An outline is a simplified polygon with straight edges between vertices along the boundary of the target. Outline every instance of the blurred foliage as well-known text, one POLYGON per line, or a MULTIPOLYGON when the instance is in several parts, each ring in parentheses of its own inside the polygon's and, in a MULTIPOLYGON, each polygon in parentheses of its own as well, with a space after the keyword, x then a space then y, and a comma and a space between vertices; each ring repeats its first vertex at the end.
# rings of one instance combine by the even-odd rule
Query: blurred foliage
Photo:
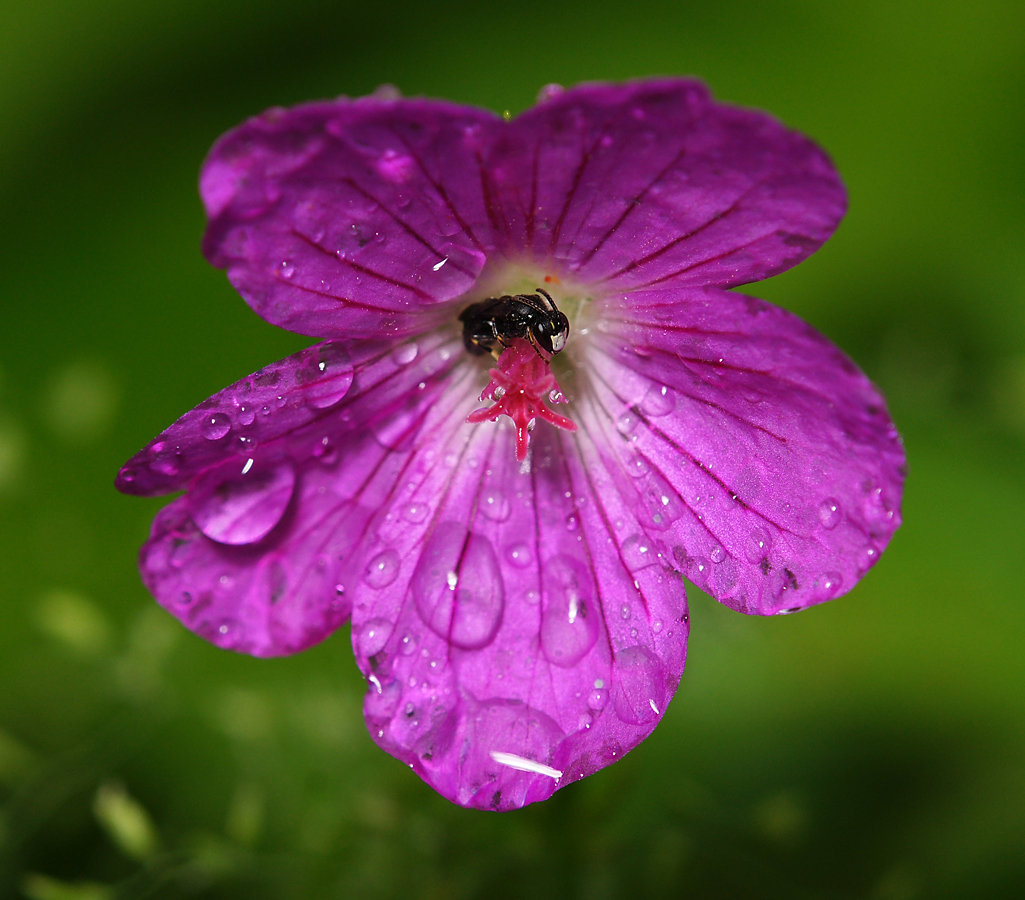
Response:
POLYGON ((1025 7, 1016 2, 694 2, 465 4, 152 0, 12 0, 0 28, 0 605, 0 894, 40 900, 126 900, 132 898, 476 897, 915 898, 1010 897, 1025 890, 1025 601, 1022 585, 1025 434, 1025 7), (658 732, 623 761, 540 805, 500 817, 451 807, 370 743, 359 712, 362 687, 345 632, 298 657, 263 662, 220 652, 185 632, 147 597, 133 563, 159 502, 117 496, 110 483, 119 464, 174 418, 222 386, 304 344, 257 319, 197 251, 203 220, 194 185, 201 157, 221 132, 264 107, 396 84, 404 90, 515 111, 528 106, 541 84, 657 73, 700 74, 722 99, 769 109, 831 151, 851 190, 851 212, 835 238, 808 263, 751 291, 797 311, 844 346, 887 392, 911 459, 903 528, 878 567, 845 599, 785 620, 746 620, 693 591, 690 661, 679 692, 658 732))

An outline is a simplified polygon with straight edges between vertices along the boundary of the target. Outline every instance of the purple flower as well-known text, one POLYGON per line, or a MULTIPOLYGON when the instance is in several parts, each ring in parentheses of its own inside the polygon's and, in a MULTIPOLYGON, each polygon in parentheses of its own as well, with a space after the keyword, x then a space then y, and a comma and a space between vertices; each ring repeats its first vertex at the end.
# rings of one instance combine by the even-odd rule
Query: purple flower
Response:
POLYGON ((505 810, 533 802, 621 757, 650 733, 664 713, 683 672, 688 626, 684 575, 731 608, 754 615, 791 612, 843 594, 875 563, 898 525, 905 453, 879 392, 838 348, 783 309, 726 289, 781 272, 808 256, 831 234, 845 211, 845 191, 830 161, 813 143, 763 113, 719 104, 695 81, 659 80, 544 90, 540 104, 512 120, 444 102, 379 96, 271 110, 221 137, 203 167, 200 188, 210 221, 203 248, 257 313, 274 324, 325 340, 223 390, 181 418, 122 468, 117 487, 140 496, 186 490, 158 515, 139 561, 143 579, 158 601, 188 627, 218 646, 259 656, 295 653, 327 637, 351 618, 355 657, 368 682, 364 713, 373 739, 457 804, 505 810), (466 352, 460 315, 472 302, 547 290, 571 322, 566 348, 555 357, 519 336, 496 360, 466 352))

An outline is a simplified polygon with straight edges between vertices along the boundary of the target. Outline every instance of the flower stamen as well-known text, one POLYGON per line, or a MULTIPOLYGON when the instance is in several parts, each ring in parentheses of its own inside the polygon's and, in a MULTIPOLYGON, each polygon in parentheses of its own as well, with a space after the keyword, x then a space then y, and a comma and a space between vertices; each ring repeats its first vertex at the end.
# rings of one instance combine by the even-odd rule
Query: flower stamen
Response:
POLYGON ((504 414, 512 419, 517 429, 516 458, 521 462, 526 458, 529 445, 529 433, 538 417, 558 427, 573 432, 577 427, 573 421, 552 411, 544 402, 546 394, 555 402, 566 402, 547 362, 526 339, 518 338, 513 340, 499 358, 497 366, 489 371, 491 380, 480 396, 481 401, 491 400, 495 403, 489 408, 476 410, 467 417, 467 423, 476 424, 486 421, 495 421, 504 414))

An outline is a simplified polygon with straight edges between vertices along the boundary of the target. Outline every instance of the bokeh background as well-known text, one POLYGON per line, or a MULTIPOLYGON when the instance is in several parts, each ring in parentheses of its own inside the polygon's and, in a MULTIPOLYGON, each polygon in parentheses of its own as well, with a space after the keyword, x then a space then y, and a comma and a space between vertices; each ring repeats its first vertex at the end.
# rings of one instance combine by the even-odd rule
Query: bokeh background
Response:
POLYGON ((1025 4, 1007 2, 730 2, 447 3, 268 0, 9 0, 0 19, 0 896, 50 900, 153 898, 515 897, 858 898, 889 900, 1025 896, 1025 198, 1025 4), (790 618, 745 619, 691 588, 693 626, 687 673, 661 727, 622 762, 520 813, 486 814, 452 807, 369 741, 360 714, 361 685, 346 631, 298 657, 262 662, 218 651, 185 631, 149 599, 136 574, 135 554, 161 501, 120 497, 111 486, 118 465, 161 429, 214 391, 305 343, 259 320, 198 252, 203 218, 195 187, 199 163, 218 134, 267 106, 372 90, 379 84, 515 112, 530 105, 540 85, 663 73, 698 74, 725 100, 768 109, 830 150, 851 191, 850 213, 834 238, 807 263, 750 291, 797 311, 844 347, 886 391, 911 459, 902 528, 879 564, 848 597, 790 618))

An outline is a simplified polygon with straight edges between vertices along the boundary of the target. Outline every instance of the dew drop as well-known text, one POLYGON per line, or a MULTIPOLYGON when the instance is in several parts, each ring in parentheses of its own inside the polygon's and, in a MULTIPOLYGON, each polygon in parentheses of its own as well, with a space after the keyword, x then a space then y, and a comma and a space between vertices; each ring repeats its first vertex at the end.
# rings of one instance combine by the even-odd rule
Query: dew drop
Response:
POLYGON ((307 405, 315 409, 324 409, 341 401, 349 391, 353 380, 353 370, 349 354, 345 347, 336 342, 326 342, 308 349, 303 365, 296 373, 296 380, 302 385, 303 397, 307 405))
POLYGON ((541 624, 541 647, 547 659, 554 664, 563 667, 573 666, 588 653, 598 638, 600 612, 595 601, 595 589, 589 574, 582 564, 566 555, 558 555, 546 562, 542 582, 545 593, 541 624))
POLYGON ((382 588, 392 583, 398 575, 400 564, 399 556, 395 550, 389 548, 376 555, 368 564, 363 574, 363 579, 367 584, 376 589, 382 588))
POLYGON ((723 562, 726 557, 726 553, 723 547, 716 545, 712 547, 709 553, 709 557, 712 563, 719 564, 723 562))
POLYGON ((240 424, 244 426, 250 425, 255 421, 256 413, 255 407, 251 405, 250 406, 242 405, 237 409, 237 417, 240 424))
POLYGON ((830 599, 836 596, 842 585, 842 574, 835 572, 829 572, 821 575, 816 579, 813 585, 813 590, 818 599, 830 599))
POLYGON ((418 354, 418 345, 414 342, 409 342, 401 345, 394 350, 391 355, 393 361, 398 365, 403 366, 407 365, 415 360, 418 354))
POLYGON ((745 547, 746 555, 749 561, 755 563, 760 563, 763 559, 767 558, 772 543, 770 534, 763 528, 755 528, 749 535, 745 547))
POLYGON ((863 574, 871 568, 879 558, 879 551, 874 545, 868 544, 859 551, 857 559, 857 567, 859 574, 863 574))
POLYGON ((604 689, 595 689, 590 692, 587 699, 587 704, 590 709, 596 712, 601 711, 607 705, 608 699, 608 691, 604 689))
POLYGON ((616 423, 617 429, 623 436, 629 436, 633 434, 637 427, 639 419, 633 412, 625 412, 619 416, 616 423))
POLYGON ((200 430, 203 437, 208 440, 213 441, 219 440, 227 435, 231 429, 231 422, 229 417, 225 413, 218 412, 204 417, 202 421, 200 430))
POLYGON ((521 569, 529 567, 533 560, 533 556, 530 549, 526 543, 517 543, 509 546, 505 550, 505 557, 510 564, 521 569))
POLYGON ((424 521, 428 515, 429 509, 427 505, 423 503, 409 503, 403 507, 401 514, 404 520, 414 524, 418 524, 424 521))
POLYGON ((824 528, 831 529, 835 527, 840 521, 842 517, 842 511, 839 502, 833 498, 827 498, 818 506, 818 513, 820 521, 824 528))
POLYGON ((644 458, 638 454, 632 454, 626 461, 625 465, 629 475, 635 478, 639 478, 648 474, 650 470, 650 466, 644 458))
POLYGON ((482 535, 467 532, 465 525, 449 520, 438 525, 424 547, 410 581, 410 589, 420 617, 431 630, 455 646, 465 649, 479 649, 492 641, 501 623, 504 607, 504 585, 501 567, 490 541, 482 535))
POLYGON ((659 715, 658 710, 665 709, 665 676, 663 667, 657 656, 645 646, 637 645, 625 649, 616 654, 613 671, 613 682, 612 697, 615 710, 620 719, 630 724, 641 725, 654 721, 659 715))
POLYGON ((480 508, 486 517, 492 521, 501 522, 506 521, 511 513, 511 505, 503 492, 496 490, 485 491, 480 500, 480 508))
POLYGON ((641 402, 641 408, 648 416, 655 417, 667 415, 675 408, 675 393, 666 386, 652 385, 647 392, 641 402))
POLYGON ((295 272, 295 267, 290 261, 286 260, 281 262, 279 271, 281 276, 287 279, 291 279, 295 272))
POLYGON ((392 624, 387 620, 379 618, 369 619, 359 631, 359 647, 362 654, 367 657, 374 656, 384 649, 392 630, 392 624))
POLYGON ((631 611, 629 605, 624 603, 620 609, 620 615, 623 620, 629 620, 631 615, 631 611))
POLYGON ((657 554, 649 539, 638 533, 627 538, 623 543, 622 548, 623 560, 632 572, 657 563, 657 554))
POLYGON ((400 639, 399 649, 401 654, 405 656, 413 655, 420 640, 419 636, 411 633, 407 633, 400 639))
POLYGON ((190 489, 187 499, 192 519, 203 534, 217 542, 234 546, 254 543, 265 537, 280 521, 292 497, 295 484, 295 472, 287 462, 276 466, 253 466, 249 460, 241 473, 234 461, 204 473, 190 489))
POLYGON ((574 532, 579 528, 579 519, 576 513, 569 513, 565 519, 565 524, 567 531, 574 532))

